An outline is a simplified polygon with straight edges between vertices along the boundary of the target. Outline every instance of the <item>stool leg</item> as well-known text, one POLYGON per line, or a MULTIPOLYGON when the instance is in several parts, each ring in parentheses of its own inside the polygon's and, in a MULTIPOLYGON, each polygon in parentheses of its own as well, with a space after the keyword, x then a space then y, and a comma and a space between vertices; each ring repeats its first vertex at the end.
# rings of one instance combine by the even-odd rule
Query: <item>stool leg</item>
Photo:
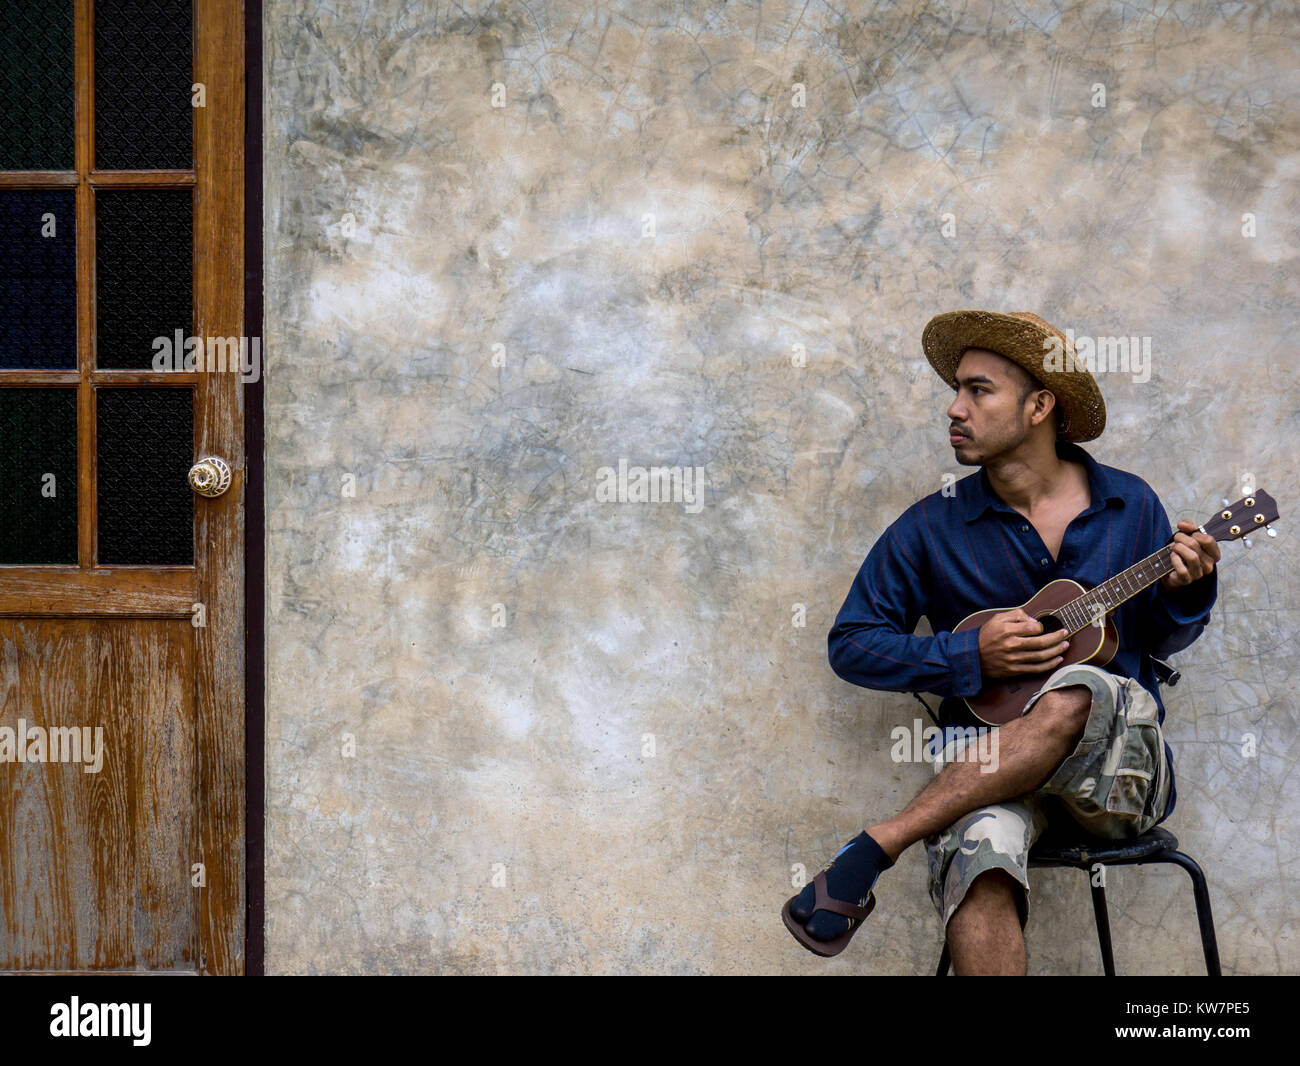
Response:
POLYGON ((1104 887, 1092 883, 1092 876, 1085 870, 1089 877, 1098 935, 1105 976, 1115 976, 1114 964, 1107 907, 1104 887))
POLYGON ((1221 977, 1221 967, 1207 884, 1203 873, 1198 864, 1190 857, 1178 851, 1165 850, 1154 857, 1157 861, 1170 862, 1183 868, 1191 877, 1202 944, 1208 976, 1221 977))
POLYGON ((936 976, 947 976, 950 968, 950 953, 949 948, 945 939, 941 955, 936 972, 936 976))

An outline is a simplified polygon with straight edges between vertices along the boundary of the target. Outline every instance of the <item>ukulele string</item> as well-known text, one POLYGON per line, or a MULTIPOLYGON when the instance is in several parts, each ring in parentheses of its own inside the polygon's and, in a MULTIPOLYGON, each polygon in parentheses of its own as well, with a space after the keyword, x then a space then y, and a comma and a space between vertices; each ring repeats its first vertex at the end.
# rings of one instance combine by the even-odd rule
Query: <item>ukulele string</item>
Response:
MULTIPOLYGON (((1066 635, 1071 636, 1085 629, 1094 622, 1091 608, 1094 602, 1090 597, 1095 590, 1090 590, 1066 603, 1057 613, 1066 625, 1066 635)), ((1215 563, 1215 569, 1219 570, 1239 564, 1245 555, 1245 550, 1223 554, 1220 560, 1215 563)), ((1162 572, 1150 581, 1144 583, 1130 595, 1135 595, 1173 571, 1162 572)), ((1142 563, 1138 563, 1116 577, 1121 577, 1137 569, 1142 563)), ((1108 614, 1126 601, 1119 601, 1109 607, 1105 613, 1108 614)), ((1157 559, 1161 569, 1167 559, 1157 559)), ((1168 551, 1167 546, 1158 553, 1162 555, 1168 551)))

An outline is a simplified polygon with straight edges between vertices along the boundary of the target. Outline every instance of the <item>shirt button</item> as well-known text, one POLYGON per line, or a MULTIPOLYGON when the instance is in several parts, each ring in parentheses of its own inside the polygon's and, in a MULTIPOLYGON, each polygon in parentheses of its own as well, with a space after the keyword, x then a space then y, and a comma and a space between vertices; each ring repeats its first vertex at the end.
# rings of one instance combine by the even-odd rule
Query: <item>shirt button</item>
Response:
POLYGON ((1040 560, 1040 565, 1045 566, 1049 566, 1049 560, 1045 557, 1040 560))
POLYGON ((1021 527, 1021 531, 1024 532, 1028 532, 1029 530, 1029 526, 1027 525, 1022 525, 1021 527))

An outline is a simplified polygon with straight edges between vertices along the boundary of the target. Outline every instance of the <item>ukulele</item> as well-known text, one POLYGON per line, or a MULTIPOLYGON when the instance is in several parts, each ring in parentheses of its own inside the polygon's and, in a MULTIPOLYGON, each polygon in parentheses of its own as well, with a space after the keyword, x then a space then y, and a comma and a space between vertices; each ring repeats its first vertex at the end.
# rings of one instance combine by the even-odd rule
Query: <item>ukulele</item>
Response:
MULTIPOLYGON (((963 700, 977 719, 989 725, 1001 725, 1020 717, 1030 699, 1056 670, 1081 662, 1104 667, 1120 649, 1111 611, 1173 570, 1171 543, 1089 591, 1071 579, 1057 579, 1045 586, 1020 608, 1043 625, 1043 633, 1064 630, 1071 640, 1061 664, 1045 672, 990 679, 977 695, 963 700)), ((1225 508, 1198 528, 1220 542, 1239 539, 1279 518, 1274 499, 1260 490, 1225 508)), ((956 633, 978 628, 997 614, 1016 608, 986 609, 967 616, 952 631, 956 633)), ((1277 534, 1269 527, 1268 536, 1277 534)))

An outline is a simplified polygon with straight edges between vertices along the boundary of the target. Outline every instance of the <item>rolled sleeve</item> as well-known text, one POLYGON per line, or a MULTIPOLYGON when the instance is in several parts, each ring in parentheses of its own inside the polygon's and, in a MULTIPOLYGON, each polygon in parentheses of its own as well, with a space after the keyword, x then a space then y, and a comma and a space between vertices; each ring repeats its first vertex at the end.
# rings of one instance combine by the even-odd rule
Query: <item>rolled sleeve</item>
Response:
POLYGON ((948 635, 948 654, 953 666, 954 678, 952 695, 962 697, 977 695, 982 687, 982 672, 979 655, 979 640, 980 630, 977 628, 948 635))

